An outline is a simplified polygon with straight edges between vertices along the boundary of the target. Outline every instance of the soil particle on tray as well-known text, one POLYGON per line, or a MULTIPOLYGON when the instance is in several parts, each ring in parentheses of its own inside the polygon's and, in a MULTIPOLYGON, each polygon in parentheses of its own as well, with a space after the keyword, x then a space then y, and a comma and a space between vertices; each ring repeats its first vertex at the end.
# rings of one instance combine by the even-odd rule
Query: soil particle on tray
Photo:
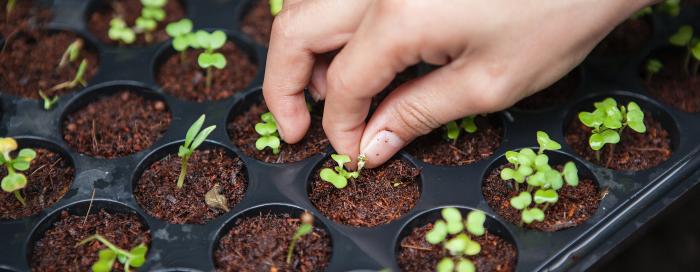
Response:
MULTIPOLYGON (((26 175, 28 180, 27 186, 20 191, 27 203, 26 208, 15 198, 14 194, 3 192, 0 198, 0 219, 17 219, 35 214, 47 207, 52 205, 63 197, 68 190, 74 177, 74 169, 68 160, 57 153, 41 148, 33 148, 37 154, 36 158, 31 162, 30 168, 22 173, 26 175)), ((4 167, 0 169, 0 176, 6 176, 7 171, 4 167)), ((17 156, 14 153, 12 157, 17 156)))
POLYGON ((206 70, 199 67, 197 61, 199 50, 187 50, 185 54, 184 63, 179 52, 168 57, 166 61, 158 68, 157 75, 157 81, 165 91, 181 99, 192 101, 202 102, 212 100, 221 100, 232 96, 237 92, 241 91, 252 81, 256 74, 257 70, 256 64, 251 61, 244 51, 237 47, 233 42, 229 41, 218 51, 226 56, 227 64, 225 68, 220 70, 213 68, 212 71, 213 75, 212 80, 211 89, 206 89, 206 70))
MULTIPOLYGON (((559 199, 556 203, 545 210, 545 219, 542 223, 536 221, 530 224, 525 225, 526 227, 542 231, 552 232, 576 226, 586 221, 596 212, 601 198, 597 184, 592 180, 582 177, 577 187, 565 185, 558 191, 559 199)), ((484 197, 491 208, 499 214, 506 220, 514 224, 519 225, 521 221, 521 212, 510 206, 510 199, 518 195, 519 191, 514 190, 513 181, 505 181, 500 178, 500 171, 506 167, 515 168, 510 164, 506 164, 494 169, 486 176, 482 186, 484 197)), ((564 165, 554 166, 554 168, 561 169, 564 165)))
POLYGON ((292 237, 300 223, 299 219, 291 217, 287 214, 278 215, 270 214, 261 215, 244 219, 237 219, 233 228, 220 239, 214 258, 217 271, 323 271, 330 261, 331 253, 331 243, 330 236, 322 229, 315 226, 312 233, 303 236, 298 241, 295 247, 291 263, 287 264, 286 259, 288 247, 292 237))
MULTIPOLYGON (((327 217, 334 221, 353 226, 371 227, 388 223, 401 217, 414 207, 420 196, 420 170, 400 159, 392 159, 382 166, 372 169, 363 169, 358 179, 348 181, 347 187, 338 190, 331 184, 319 178, 320 168, 313 172, 309 195, 310 201, 327 217)), ((324 161, 323 167, 330 168, 337 166, 333 160, 324 161)))
POLYGON ((226 197, 229 210, 242 200, 247 186, 247 181, 244 164, 239 158, 233 157, 221 148, 196 150, 188 161, 187 175, 182 188, 178 190, 176 185, 181 165, 181 158, 173 154, 168 155, 160 160, 153 163, 144 171, 135 187, 134 195, 137 201, 150 215, 174 224, 202 224, 225 213, 225 210, 209 207, 205 201, 205 194, 217 184, 219 185, 219 193, 226 197))
MULTIPOLYGON (((142 6, 140 0, 105 0, 103 1, 96 1, 96 9, 90 14, 87 24, 89 31, 103 43, 114 45, 120 45, 120 43, 109 38, 108 33, 110 26, 110 22, 113 18, 120 17, 126 22, 129 27, 134 26, 136 19, 141 15, 142 6)), ((185 16, 185 11, 179 0, 169 0, 164 8, 166 15, 165 19, 159 22, 156 30, 152 32, 153 40, 149 43, 155 43, 167 40, 169 37, 165 31, 165 26, 170 23, 179 20, 185 16)), ((129 45, 144 45, 149 44, 146 40, 144 34, 137 34, 135 42, 129 45)))
POLYGON ((274 19, 270 12, 269 0, 257 0, 249 9, 243 19, 242 26, 242 31, 253 38, 257 42, 266 46, 269 44, 270 37, 273 20, 274 19))
MULTIPOLYGON (((111 213, 104 210, 93 210, 85 220, 85 214, 72 215, 65 211, 61 212, 60 217, 44 235, 33 247, 30 262, 33 271, 89 271, 92 264, 98 260, 98 251, 107 247, 96 240, 80 246, 75 246, 82 240, 97 233, 101 235, 120 248, 128 250, 142 243, 150 245, 151 239, 150 232, 146 225, 142 223, 136 215, 124 213, 111 213)), ((123 271, 123 267, 120 262, 114 261, 113 271, 123 271)))
POLYGON ((645 44, 651 40, 653 33, 653 28, 651 22, 650 16, 645 16, 638 19, 629 19, 619 25, 602 40, 593 51, 592 54, 599 57, 611 57, 633 53, 643 48, 645 44))
POLYGON ((261 122, 260 116, 269 111, 263 101, 261 103, 252 105, 249 109, 241 114, 235 116, 228 124, 228 131, 232 141, 239 148, 247 155, 256 159, 270 163, 287 163, 299 161, 323 152, 329 144, 322 127, 322 119, 323 109, 322 105, 314 107, 311 112, 311 125, 305 137, 299 142, 295 144, 287 144, 282 142, 279 155, 274 155, 268 147, 262 151, 257 150, 255 143, 259 137, 255 129, 255 124, 261 122))
POLYGON ((526 111, 535 111, 553 108, 561 105, 567 102, 573 95, 579 87, 581 80, 581 75, 580 68, 578 68, 573 70, 563 78, 547 88, 521 100, 513 106, 516 109, 526 111))
POLYGON ((475 120, 478 130, 474 133, 462 132, 456 142, 444 138, 445 131, 443 128, 439 128, 427 135, 420 137, 413 142, 407 149, 410 154, 426 163, 434 165, 466 165, 483 159, 492 155, 495 149, 500 146, 503 130, 500 125, 497 125, 487 117, 477 116, 475 120))
POLYGON ((171 114, 166 108, 164 101, 147 99, 133 92, 125 90, 111 95, 99 97, 95 101, 80 109, 67 115, 63 129, 64 140, 73 148, 83 154, 103 158, 112 158, 126 156, 143 150, 151 146, 168 128, 171 120, 171 114))
POLYGON ((34 99, 41 99, 37 91, 41 90, 49 96, 61 95, 84 87, 80 86, 70 89, 49 90, 58 84, 71 81, 75 78, 79 65, 83 59, 87 59, 87 66, 84 77, 87 82, 97 73, 98 61, 97 54, 83 46, 78 60, 66 63, 63 67, 59 67, 62 56, 71 43, 80 38, 76 34, 65 32, 57 32, 38 30, 20 32, 10 37, 6 48, 0 54, 0 84, 3 92, 16 96, 34 99))
MULTIPOLYGON (((445 256, 450 256, 447 250, 444 249, 442 245, 432 245, 426 241, 425 236, 433 227, 433 223, 429 223, 423 226, 415 228, 405 237, 400 242, 398 256, 398 264, 402 271, 435 271, 438 262, 445 256)), ((476 265, 476 271, 496 271, 500 272, 511 271, 515 271, 517 259, 517 251, 514 245, 508 242, 502 238, 486 231, 484 235, 477 237, 472 235, 472 239, 481 245, 481 250, 479 254, 468 258, 476 265)))
POLYGON ((20 31, 38 28, 47 24, 52 19, 52 11, 38 3, 41 1, 23 0, 16 1, 12 12, 7 17, 7 0, 0 1, 0 33, 5 37, 11 36, 20 31))
POLYGON ((664 65, 660 72, 652 77, 650 81, 646 76, 645 67, 642 67, 642 74, 645 78, 644 83, 652 96, 685 112, 700 112, 700 74, 691 76, 683 68, 683 61, 685 49, 681 50, 669 50, 660 52, 657 57, 664 65))
POLYGON ((566 131, 566 141, 576 152, 580 156, 589 161, 610 169, 625 171, 637 171, 651 168, 656 166, 669 158, 672 154, 670 137, 668 131, 662 128, 661 124, 651 116, 649 112, 645 112, 644 122, 648 131, 644 133, 638 133, 630 129, 623 130, 620 142, 614 145, 607 144, 604 148, 600 150, 600 162, 596 158, 596 152, 590 148, 588 140, 591 134, 591 129, 582 124, 577 118, 572 119, 566 131))

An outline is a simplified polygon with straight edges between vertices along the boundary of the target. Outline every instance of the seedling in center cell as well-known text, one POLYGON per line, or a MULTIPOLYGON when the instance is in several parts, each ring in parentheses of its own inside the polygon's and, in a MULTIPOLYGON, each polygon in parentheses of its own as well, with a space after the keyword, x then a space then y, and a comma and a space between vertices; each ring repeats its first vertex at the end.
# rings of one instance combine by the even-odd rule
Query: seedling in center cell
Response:
POLYGON ((313 232, 313 217, 309 212, 304 212, 301 216, 301 223, 293 235, 288 248, 286 260, 287 264, 290 264, 292 260, 292 256, 296 245, 299 240, 304 236, 309 234, 313 232))
POLYGON ((658 74, 663 68, 663 64, 660 60, 656 59, 648 59, 647 62, 645 66, 646 72, 646 79, 647 83, 651 82, 654 75, 658 74))
POLYGON ((450 207, 441 209, 442 219, 437 220, 433 225, 433 228, 427 232, 425 238, 427 242, 434 245, 441 244, 444 249, 448 251, 450 255, 442 258, 437 264, 436 271, 441 272, 450 272, 454 271, 461 272, 472 272, 476 270, 475 266, 469 257, 479 254, 481 250, 481 245, 472 239, 485 234, 484 224, 486 217, 482 211, 476 210, 469 212, 465 221, 457 208, 450 207))
POLYGON ((261 118, 262 122, 255 124, 255 131, 261 136, 255 141, 256 149, 261 151, 268 147, 272 150, 275 155, 280 153, 281 140, 280 140, 276 121, 271 112, 267 112, 263 114, 262 113, 261 118))
POLYGON ((570 186, 577 186, 579 182, 578 171, 576 165, 570 161, 565 164, 561 173, 549 165, 549 158, 544 152, 548 150, 559 150, 561 145, 551 139, 547 133, 538 130, 537 135, 537 141, 539 145, 537 154, 531 148, 526 148, 522 149, 518 152, 514 151, 507 151, 505 155, 507 161, 515 167, 513 168, 504 168, 500 173, 501 180, 508 181, 513 180, 513 188, 518 194, 509 200, 511 207, 521 211, 521 223, 529 224, 535 221, 544 221, 546 209, 557 202, 559 197, 557 191, 563 187, 565 183, 570 186), (523 182, 527 184, 526 190, 521 190, 523 182))
POLYGON ((15 198, 24 206, 26 206, 26 202, 21 193, 21 189, 25 188, 27 184, 27 177, 18 171, 25 171, 29 169, 32 160, 36 157, 36 153, 33 149, 25 148, 20 150, 16 158, 12 159, 11 152, 17 150, 18 146, 17 142, 12 138, 6 137, 8 138, 0 138, 0 163, 6 167, 7 175, 2 179, 1 184, 3 191, 14 194, 15 198))
POLYGON ((210 91, 213 74, 212 68, 221 69, 225 68, 227 61, 223 54, 214 51, 221 48, 225 44, 227 37, 223 31, 218 30, 211 33, 204 31, 197 31, 194 36, 198 47, 204 49, 204 52, 200 53, 198 57, 198 64, 201 68, 206 69, 206 89, 210 91))
POLYGON ((180 53, 181 61, 183 64, 185 61, 185 53, 188 48, 191 45, 193 24, 191 20, 184 18, 179 21, 171 23, 166 26, 166 33, 173 38, 172 43, 173 48, 180 53))
POLYGON ((460 135, 462 130, 468 133, 474 133, 477 131, 477 127, 475 123, 475 116, 468 116, 461 119, 458 125, 457 121, 451 121, 447 123, 444 127, 446 131, 445 137, 448 139, 453 141, 453 143, 456 142, 460 135))
POLYGON ((589 146, 596 151, 596 158, 600 163, 600 155, 599 151, 603 148, 605 144, 612 144, 610 151, 611 156, 614 151, 614 145, 620 141, 620 136, 623 130, 628 127, 637 132, 642 133, 646 132, 646 127, 644 123, 644 113, 638 105, 634 102, 629 102, 627 106, 619 106, 614 98, 607 98, 602 101, 594 103, 595 110, 592 112, 580 112, 578 115, 579 120, 586 126, 592 128, 592 133, 589 139, 589 146))
POLYGON ((280 13, 282 9, 284 4, 284 0, 269 0, 270 12, 272 16, 275 16, 280 13))
POLYGON ((358 171, 349 171, 344 168, 344 164, 351 162, 351 158, 347 155, 332 154, 331 158, 339 165, 333 168, 325 168, 321 169, 320 174, 320 178, 325 181, 330 183, 336 187, 336 188, 341 189, 346 187, 349 179, 354 179, 358 178, 361 170, 364 165, 366 158, 365 156, 358 157, 358 171))
POLYGON ((180 189, 183 187, 185 178, 187 174, 187 164, 190 157, 194 152, 206 139, 209 135, 216 127, 215 125, 210 126, 204 129, 202 129, 205 119, 205 115, 201 115, 199 119, 193 123, 191 127, 187 131, 184 144, 179 147, 178 156, 181 157, 181 170, 178 179, 177 184, 177 188, 180 189))
POLYGON ((108 248, 100 250, 98 254, 99 258, 91 267, 93 272, 108 272, 112 271, 113 263, 117 261, 124 265, 124 271, 129 272, 131 267, 137 268, 142 266, 145 262, 148 249, 146 245, 142 243, 134 247, 127 251, 127 250, 120 248, 112 243, 106 238, 99 234, 94 234, 79 242, 76 247, 81 246, 92 241, 96 240, 108 248))
POLYGON ((74 62, 75 61, 79 58, 80 52, 84 44, 82 39, 78 38, 68 46, 66 50, 64 52, 59 63, 59 68, 63 67, 70 62, 74 62))
POLYGON ((43 102, 43 106, 44 110, 48 111, 52 109, 54 105, 58 102, 59 96, 56 96, 50 97, 47 95, 41 90, 39 90, 38 93, 41 98, 42 98, 43 102))
POLYGON ((126 44, 130 44, 134 42, 136 38, 136 33, 132 29, 128 27, 126 22, 122 18, 116 17, 118 18, 113 18, 110 22, 110 28, 108 31, 108 37, 112 40, 118 41, 118 42, 126 44))
POLYGON ((670 37, 669 36, 669 41, 672 45, 680 47, 685 48, 686 51, 682 69, 687 74, 691 76, 696 76, 700 68, 700 38, 694 37, 694 31, 692 26, 688 25, 684 25, 679 28, 677 32, 670 37), (692 60, 692 68, 690 68, 692 60))
POLYGON ((51 92, 63 89, 71 89, 77 87, 78 85, 82 85, 83 87, 87 86, 87 83, 84 78, 85 73, 87 68, 87 63, 88 65, 87 59, 83 59, 80 64, 73 80, 61 83, 56 85, 49 90, 51 92))

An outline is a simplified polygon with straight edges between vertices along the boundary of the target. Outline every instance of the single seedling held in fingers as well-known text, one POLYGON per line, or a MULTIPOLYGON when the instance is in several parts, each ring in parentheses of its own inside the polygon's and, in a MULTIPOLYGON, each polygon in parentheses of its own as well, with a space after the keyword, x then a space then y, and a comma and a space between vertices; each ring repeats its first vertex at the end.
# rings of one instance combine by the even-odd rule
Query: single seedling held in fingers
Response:
POLYGON ((331 158, 339 165, 333 168, 325 168, 321 169, 320 174, 320 178, 325 181, 330 183, 337 188, 340 189, 347 187, 348 179, 355 179, 359 177, 360 171, 360 165, 364 166, 365 160, 361 158, 366 158, 366 156, 360 156, 358 159, 358 171, 349 171, 345 169, 344 164, 351 162, 351 158, 347 155, 332 154, 331 158))
POLYGON ((122 249, 115 245, 102 235, 98 234, 94 234, 79 242, 76 247, 81 246, 92 241, 96 240, 108 248, 100 250, 98 254, 99 258, 91 267, 93 272, 108 272, 112 271, 113 263, 117 261, 124 265, 124 271, 129 272, 131 267, 137 268, 142 266, 145 262, 148 249, 146 245, 142 243, 128 250, 122 249))
POLYGON ((281 141, 279 135, 276 121, 271 112, 267 112, 261 115, 261 122, 255 125, 255 131, 261 136, 255 141, 256 149, 261 151, 269 147, 275 155, 279 154, 280 152, 281 141))
POLYGON ((185 178, 187 174, 187 164, 190 157, 194 152, 206 139, 209 135, 216 127, 215 125, 210 126, 204 129, 202 129, 205 119, 205 115, 201 115, 199 119, 193 123, 186 133, 185 142, 179 147, 178 156, 181 157, 181 169, 179 177, 178 176, 177 187, 178 189, 182 188, 184 184, 185 178))
POLYGON ((17 142, 12 138, 0 138, 0 163, 6 167, 7 175, 1 180, 1 186, 4 192, 13 193, 16 199, 24 206, 26 206, 26 202, 21 193, 21 189, 25 188, 27 184, 27 177, 18 171, 24 171, 28 170, 32 161, 36 157, 36 153, 33 149, 25 148, 20 150, 16 158, 12 158, 11 152, 17 150, 18 146, 17 142))

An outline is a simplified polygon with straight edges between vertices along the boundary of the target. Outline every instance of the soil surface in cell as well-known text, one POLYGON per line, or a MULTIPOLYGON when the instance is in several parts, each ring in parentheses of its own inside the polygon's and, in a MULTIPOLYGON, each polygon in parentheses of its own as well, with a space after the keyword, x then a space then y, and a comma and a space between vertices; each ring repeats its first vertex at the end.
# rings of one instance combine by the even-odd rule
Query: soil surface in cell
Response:
MULTIPOLYGON (((576 187, 565 185, 557 191, 559 198, 555 204, 548 207, 545 211, 545 220, 542 222, 533 222, 525 227, 548 232, 552 232, 576 226, 588 220, 597 210, 601 196, 597 185, 594 181, 582 177, 579 183, 576 187)), ((507 164, 494 169, 486 176, 482 186, 482 190, 485 198, 490 207, 511 223, 518 225, 521 223, 521 212, 510 205, 510 199, 518 195, 521 191, 516 191, 513 185, 513 181, 505 181, 500 178, 500 171, 506 167, 514 168, 513 164, 507 164)), ((564 166, 555 166, 555 168, 561 168, 564 166)))
MULTIPOLYGON (((35 214, 47 207, 52 205, 63 197, 69 189, 74 177, 74 169, 68 160, 57 153, 41 148, 33 148, 37 154, 36 158, 32 161, 28 170, 22 172, 27 178, 28 182, 25 188, 19 191, 26 201, 26 206, 23 206, 12 193, 3 193, 0 197, 0 219, 17 219, 35 214)), ((0 176, 5 177, 7 173, 6 167, 0 168, 0 176)), ((16 158, 16 152, 11 157, 16 158)))
POLYGON ((666 103, 686 112, 700 112, 700 73, 692 75, 692 67, 684 68, 684 52, 687 50, 666 50, 661 52, 655 57, 663 63, 663 67, 659 73, 650 78, 645 71, 645 67, 642 67, 643 80, 651 95, 666 103))
POLYGON ((628 128, 623 130, 620 142, 614 145, 606 144, 599 152, 600 156, 600 160, 597 159, 596 152, 590 148, 588 140, 591 134, 591 129, 582 124, 577 118, 572 119, 566 132, 566 141, 580 156, 589 161, 610 169, 624 171, 637 171, 647 169, 654 167, 668 159, 672 153, 670 136, 667 130, 664 129, 660 123, 651 116, 649 112, 645 112, 644 122, 648 131, 644 133, 638 133, 628 128))
MULTIPOLYGON (((113 18, 120 17, 126 22, 128 27, 134 27, 136 19, 141 15, 142 6, 140 0, 110 0, 106 1, 96 1, 96 8, 89 16, 87 27, 101 42, 112 45, 120 45, 120 43, 109 38, 108 33, 110 26, 110 22, 113 18)), ((156 30, 151 33, 151 40, 147 42, 145 34, 136 34, 136 40, 131 45, 145 45, 164 41, 170 39, 165 30, 165 26, 170 23, 179 20, 185 16, 185 11, 179 0, 169 0, 163 9, 167 15, 164 20, 158 22, 156 30)))
POLYGON ((180 53, 175 53, 168 57, 166 61, 159 67, 157 74, 157 81, 165 91, 179 98, 184 100, 201 102, 205 101, 225 99, 232 96, 237 92, 241 91, 252 81, 256 74, 257 70, 256 64, 251 61, 244 51, 236 47, 235 43, 228 41, 222 48, 216 51, 223 54, 227 60, 227 65, 222 69, 211 68, 212 78, 210 90, 206 88, 207 70, 199 67, 197 61, 200 50, 187 50, 184 59, 180 53))
POLYGON ((580 68, 577 68, 555 83, 545 89, 525 98, 514 105, 514 108, 525 111, 534 111, 550 109, 560 106, 568 101, 573 95, 579 87, 581 80, 581 75, 580 68))
POLYGON ((312 108, 311 115, 311 125, 304 138, 299 142, 295 144, 291 144, 281 143, 280 153, 275 155, 270 148, 259 151, 255 146, 256 141, 260 136, 255 130, 255 124, 262 122, 260 116, 269 111, 263 101, 261 103, 252 105, 249 109, 241 114, 235 116, 228 124, 228 131, 232 141, 247 155, 256 159, 270 163, 286 163, 299 161, 317 154, 322 153, 329 144, 322 127, 322 121, 323 107, 320 105, 312 108))
POLYGON ((225 213, 226 209, 208 206, 204 196, 218 184, 218 193, 226 197, 227 209, 231 209, 243 199, 247 185, 247 181, 244 163, 239 158, 233 157, 221 148, 196 150, 189 159, 187 166, 187 174, 182 188, 178 189, 176 185, 181 167, 181 158, 175 154, 171 154, 150 165, 141 176, 134 193, 136 200, 150 215, 174 224, 202 224, 225 213))
POLYGON ((10 13, 7 12, 7 1, 0 1, 0 32, 3 37, 9 37, 23 30, 33 29, 45 26, 52 19, 52 11, 45 6, 38 4, 41 1, 25 0, 20 0, 15 2, 14 7, 10 13))
POLYGON ((253 38, 257 42, 266 46, 269 44, 270 37, 273 20, 274 19, 270 12, 269 0, 258 0, 252 4, 246 15, 244 16, 242 24, 242 31, 253 38))
POLYGON ((0 82, 3 92, 16 96, 33 99, 40 99, 39 89, 49 96, 62 95, 84 87, 80 84, 71 88, 58 88, 57 85, 74 80, 79 66, 84 58, 87 62, 87 66, 83 79, 87 82, 97 73, 98 61, 97 54, 85 47, 85 41, 77 61, 65 62, 63 66, 59 65, 64 54, 69 45, 80 38, 74 34, 66 32, 53 32, 38 30, 20 32, 10 37, 4 50, 0 52, 0 82))
POLYGON ((592 53, 594 56, 603 57, 611 57, 633 53, 643 48, 646 43, 650 41, 653 35, 653 29, 649 15, 636 19, 629 19, 619 25, 605 38, 597 46, 592 53))
MULTIPOLYGON (((98 252, 108 247, 95 240, 79 246, 75 246, 86 238, 97 233, 103 236, 118 247, 128 250, 142 243, 148 246, 151 241, 151 236, 147 226, 140 221, 136 214, 112 213, 103 210, 92 209, 86 220, 85 214, 73 215, 65 211, 61 212, 60 217, 44 235, 33 247, 30 262, 33 271, 90 271, 92 264, 98 260, 98 252)), ((113 271, 123 271, 123 265, 118 261, 114 261, 113 271)))
POLYGON ((288 249, 292 237, 300 224, 300 220, 287 214, 278 215, 270 214, 261 215, 244 219, 237 219, 234 226, 220 239, 214 257, 217 271, 323 271, 330 261, 331 253, 331 238, 324 230, 315 226, 312 233, 302 236, 297 242, 289 265, 286 261, 288 249))
POLYGON ((495 149, 500 147, 503 130, 496 120, 486 117, 478 116, 474 119, 478 129, 473 133, 467 133, 463 129, 456 141, 448 140, 445 135, 446 131, 442 128, 437 129, 427 135, 417 138, 407 149, 410 154, 426 163, 436 165, 466 165, 483 159, 492 155, 495 149))
MULTIPOLYGON (((311 178, 309 197, 311 202, 326 216, 332 220, 348 225, 364 227, 371 227, 388 223, 399 218, 414 207, 420 195, 420 170, 399 159, 393 159, 381 166, 373 169, 363 169, 358 179, 348 181, 348 185, 342 189, 338 189, 331 184, 320 179, 319 174, 321 169, 316 170, 311 178)), ((335 161, 329 160, 324 163, 322 167, 331 168, 336 166, 335 161)))
MULTIPOLYGON (((433 245, 427 242, 425 238, 427 232, 429 232, 432 228, 434 224, 430 223, 421 227, 415 228, 405 237, 400 242, 398 256, 398 264, 402 271, 434 271, 437 264, 443 257, 450 256, 449 252, 441 245, 433 245)), ((517 259, 517 251, 514 245, 495 235, 486 231, 484 235, 477 237, 472 235, 472 239, 480 244, 481 248, 480 253, 475 256, 469 257, 476 267, 476 271, 497 271, 501 272, 510 271, 515 271, 517 259)))
POLYGON ((64 122, 63 132, 65 141, 73 148, 83 154, 103 158, 112 158, 126 156, 143 150, 151 146, 168 128, 172 117, 164 101, 147 99, 133 92, 124 90, 113 94, 100 97, 86 106, 72 113, 68 114, 64 122))

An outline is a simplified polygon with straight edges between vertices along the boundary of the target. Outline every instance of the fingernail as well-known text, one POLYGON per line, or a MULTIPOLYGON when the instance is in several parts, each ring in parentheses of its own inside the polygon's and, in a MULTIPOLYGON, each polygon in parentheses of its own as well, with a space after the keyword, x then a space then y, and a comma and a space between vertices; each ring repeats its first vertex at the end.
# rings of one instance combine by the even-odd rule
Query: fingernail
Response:
POLYGON ((373 165, 377 165, 388 160, 402 148, 406 143, 394 133, 389 131, 384 130, 377 133, 367 145, 361 150, 361 154, 366 155, 368 164, 373 165))
POLYGON ((311 96, 315 103, 321 100, 321 96, 317 89, 312 85, 311 84, 308 88, 309 92, 311 96))

